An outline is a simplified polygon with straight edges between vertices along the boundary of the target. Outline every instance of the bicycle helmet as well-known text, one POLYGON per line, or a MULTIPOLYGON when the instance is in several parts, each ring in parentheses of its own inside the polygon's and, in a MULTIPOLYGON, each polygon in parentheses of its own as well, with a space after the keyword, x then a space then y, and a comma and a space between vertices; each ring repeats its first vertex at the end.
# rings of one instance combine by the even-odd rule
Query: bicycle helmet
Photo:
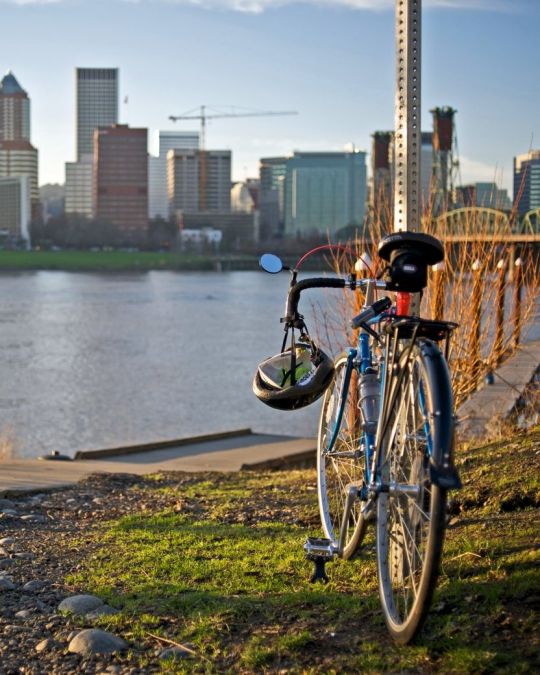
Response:
POLYGON ((334 373, 334 366, 332 360, 320 349, 316 348, 311 345, 299 342, 294 347, 294 356, 291 347, 284 351, 263 361, 257 368, 253 381, 253 390, 258 399, 271 407, 282 410, 295 410, 306 406, 317 400, 331 383, 334 373))

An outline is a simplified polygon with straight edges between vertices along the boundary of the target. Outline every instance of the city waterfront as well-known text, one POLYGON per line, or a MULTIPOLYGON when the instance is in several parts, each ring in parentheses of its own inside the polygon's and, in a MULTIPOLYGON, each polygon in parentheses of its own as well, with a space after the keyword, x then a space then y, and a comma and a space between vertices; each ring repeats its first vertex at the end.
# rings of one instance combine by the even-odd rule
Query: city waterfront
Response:
MULTIPOLYGON (((1 433, 3 454, 30 457, 56 450, 71 454, 78 450, 172 438, 250 426, 259 431, 308 436, 316 435, 318 404, 296 413, 280 413, 260 404, 251 392, 251 378, 259 360, 279 350, 282 334, 281 318, 288 279, 286 274, 274 277, 258 272, 204 273, 151 272, 144 274, 109 275, 44 272, 2 274, 0 309, 0 387, 1 433)), ((307 297, 304 309, 309 315, 310 303, 307 297)))

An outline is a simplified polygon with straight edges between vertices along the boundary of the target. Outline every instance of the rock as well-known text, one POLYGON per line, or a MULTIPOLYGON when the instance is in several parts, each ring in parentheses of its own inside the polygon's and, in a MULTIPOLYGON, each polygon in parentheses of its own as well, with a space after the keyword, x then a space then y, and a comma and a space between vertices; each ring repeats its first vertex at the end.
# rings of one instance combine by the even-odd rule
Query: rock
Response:
POLYGON ((38 653, 50 651, 54 649, 58 646, 55 640, 48 638, 43 640, 36 645, 35 649, 38 653))
POLYGON ((71 613, 77 615, 84 615, 94 610, 103 605, 103 601, 96 596, 84 594, 80 594, 66 598, 58 605, 58 611, 71 613))
POLYGON ((0 499, 0 510, 9 509, 14 509, 16 505, 15 504, 14 502, 8 499, 0 499))
POLYGON ((15 517, 18 515, 16 510, 7 508, 3 509, 0 509, 0 511, 4 516, 11 517, 15 517))
POLYGON ((119 614, 119 610, 116 609, 105 604, 104 604, 85 614, 85 618, 91 620, 96 619, 102 616, 107 616, 119 614))
POLYGON ((0 577, 0 592, 13 590, 16 588, 12 581, 9 578, 5 577, 0 577))
POLYGON ((16 618, 25 620, 31 617, 32 617, 33 613, 31 610, 21 610, 17 612, 16 612, 14 616, 16 618))
POLYGON ((79 634, 79 631, 75 630, 69 633, 67 637, 67 641, 70 642, 79 634))
POLYGON ((28 592, 35 592, 40 590, 47 585, 47 581, 37 580, 32 580, 23 585, 22 590, 28 592))
POLYGON ((0 559, 0 569, 6 569, 16 564, 16 560, 15 560, 11 558, 2 558, 4 559, 0 559))
POLYGON ((192 653, 180 647, 175 646, 173 647, 167 648, 162 651, 159 656, 160 660, 170 659, 175 660, 179 660, 192 657, 192 653))
POLYGON ((13 556, 14 558, 21 559, 30 560, 35 558, 34 554, 30 552, 20 552, 18 553, 14 553, 13 556))
POLYGON ((5 538, 0 539, 0 546, 7 548, 11 548, 15 545, 15 541, 14 539, 9 537, 5 537, 5 538))
POLYGON ((48 519, 44 516, 36 514, 28 514, 20 517, 23 521, 31 523, 43 523, 47 522, 48 519))
POLYGON ((98 629, 85 629, 77 634, 70 642, 68 648, 69 652, 80 654, 84 656, 89 656, 97 654, 110 654, 126 650, 128 646, 124 640, 108 632, 98 629))

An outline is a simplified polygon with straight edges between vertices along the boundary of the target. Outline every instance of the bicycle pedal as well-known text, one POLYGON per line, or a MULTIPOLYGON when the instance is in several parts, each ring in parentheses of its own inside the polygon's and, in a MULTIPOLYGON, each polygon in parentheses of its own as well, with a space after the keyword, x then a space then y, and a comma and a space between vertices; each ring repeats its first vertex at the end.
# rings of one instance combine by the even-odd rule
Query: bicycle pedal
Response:
POLYGON ((331 540, 324 538, 308 537, 304 547, 307 559, 313 561, 315 568, 310 580, 311 584, 319 581, 322 583, 328 583, 329 579, 326 573, 325 566, 327 562, 331 561, 336 553, 336 549, 331 540))

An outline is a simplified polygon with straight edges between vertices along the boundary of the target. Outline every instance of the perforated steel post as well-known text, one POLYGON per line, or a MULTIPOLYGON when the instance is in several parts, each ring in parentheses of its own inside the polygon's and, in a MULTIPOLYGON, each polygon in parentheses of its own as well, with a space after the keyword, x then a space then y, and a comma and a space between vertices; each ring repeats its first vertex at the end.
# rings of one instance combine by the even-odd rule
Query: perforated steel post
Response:
POLYGON ((396 79, 394 161, 394 231, 406 230, 415 231, 420 229, 421 205, 421 187, 420 164, 421 140, 421 0, 396 0, 396 79))

